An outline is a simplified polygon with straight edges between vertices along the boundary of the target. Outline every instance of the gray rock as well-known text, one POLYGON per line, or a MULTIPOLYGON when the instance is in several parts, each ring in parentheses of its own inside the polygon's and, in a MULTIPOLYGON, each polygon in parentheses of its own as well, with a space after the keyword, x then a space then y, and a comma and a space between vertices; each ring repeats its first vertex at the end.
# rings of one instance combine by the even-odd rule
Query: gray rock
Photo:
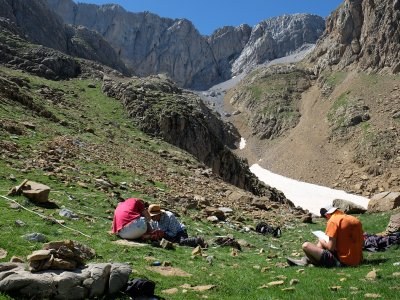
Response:
POLYGON ((400 59, 400 45, 396 40, 400 35, 400 28, 397 22, 392 21, 399 18, 399 2, 387 1, 369 1, 351 0, 343 3, 327 18, 326 25, 326 30, 313 53, 309 58, 309 61, 314 63, 316 73, 320 72, 329 66, 339 70, 351 65, 353 65, 360 70, 378 71, 384 69, 389 72, 396 73, 400 71, 399 65, 400 59), (377 43, 377 41, 386 41, 382 43, 377 43), (392 38, 387 39, 388 35, 392 38))
POLYGON ((108 293, 111 294, 117 293, 119 291, 125 286, 129 279, 129 276, 132 271, 132 270, 130 266, 126 264, 122 264, 114 263, 111 268, 109 280, 108 293))
POLYGON ((362 214, 366 212, 366 210, 365 208, 350 201, 341 199, 334 199, 332 205, 347 214, 362 214))
POLYGON ((46 236, 44 234, 38 233, 30 233, 32 234, 27 234, 22 237, 26 239, 27 240, 33 242, 42 242, 42 243, 47 241, 48 240, 46 236))
POLYGON ((60 210, 59 215, 63 217, 65 217, 69 219, 73 219, 75 220, 79 219, 79 216, 72 211, 68 209, 64 208, 60 210))
POLYGON ((368 204, 368 212, 382 212, 391 210, 396 208, 400 206, 400 193, 398 192, 383 192, 373 196, 370 200, 368 204))
POLYGON ((121 264, 89 264, 85 269, 77 269, 75 272, 62 270, 58 271, 44 271, 37 273, 32 273, 26 270, 26 265, 19 263, 0 263, 0 292, 5 293, 11 293, 20 298, 27 298, 44 299, 42 298, 71 300, 76 299, 84 299, 96 297, 100 298, 104 296, 106 292, 109 294, 118 292, 125 286, 128 280, 131 269, 129 265, 121 264))
POLYGON ((385 232, 387 233, 385 234, 391 234, 396 232, 400 232, 400 213, 398 213, 396 214, 391 216, 391 217, 385 232))
POLYGON ((76 4, 71 0, 46 0, 49 5, 67 24, 82 25, 89 29, 102 33, 102 37, 116 50, 124 62, 139 76, 147 76, 153 74, 166 73, 180 86, 195 89, 206 89, 220 82, 231 78, 232 74, 240 73, 254 65, 287 55, 305 44, 315 43, 322 33, 325 25, 323 18, 315 15, 302 14, 288 15, 269 19, 262 22, 253 28, 245 24, 237 27, 227 26, 218 29, 210 36, 201 36, 190 21, 183 19, 173 19, 163 18, 149 12, 139 13, 126 12, 120 5, 109 5, 97 6, 80 3, 76 4))

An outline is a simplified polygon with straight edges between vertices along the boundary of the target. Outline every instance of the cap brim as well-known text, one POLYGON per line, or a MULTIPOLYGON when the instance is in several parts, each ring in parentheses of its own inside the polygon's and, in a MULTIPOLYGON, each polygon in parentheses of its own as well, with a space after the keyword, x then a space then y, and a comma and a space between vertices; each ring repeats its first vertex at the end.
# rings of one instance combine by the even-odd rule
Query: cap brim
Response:
POLYGON ((150 216, 153 216, 160 215, 164 210, 161 209, 160 211, 156 212, 149 212, 150 216))
POLYGON ((325 214, 330 214, 334 213, 337 209, 336 207, 333 207, 329 209, 325 214))

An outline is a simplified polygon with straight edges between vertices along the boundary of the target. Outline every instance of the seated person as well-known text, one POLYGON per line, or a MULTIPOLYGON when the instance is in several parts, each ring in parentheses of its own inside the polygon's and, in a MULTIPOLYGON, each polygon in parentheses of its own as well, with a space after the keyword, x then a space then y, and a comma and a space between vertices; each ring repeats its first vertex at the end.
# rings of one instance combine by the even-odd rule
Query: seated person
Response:
POLYGON ((183 245, 194 247, 198 246, 206 247, 204 240, 200 237, 195 237, 189 238, 186 229, 185 225, 180 222, 172 212, 163 210, 161 209, 160 205, 156 204, 151 204, 148 209, 148 211, 151 217, 151 226, 154 231, 163 232, 163 236, 166 240, 183 245))
POLYGON ((330 240, 319 239, 317 245, 306 241, 302 246, 303 250, 306 256, 299 260, 291 258, 287 258, 288 265, 299 265, 304 266, 310 263, 314 265, 328 268, 333 267, 352 266, 356 266, 360 264, 363 258, 362 250, 364 242, 362 224, 356 217, 348 215, 333 206, 330 206, 320 209, 321 216, 327 219, 326 234, 330 240))
POLYGON ((112 226, 112 232, 125 239, 137 239, 139 238, 148 231, 149 225, 151 218, 146 208, 143 200, 135 198, 129 198, 124 201, 119 203, 116 208, 114 212, 114 216, 112 226))

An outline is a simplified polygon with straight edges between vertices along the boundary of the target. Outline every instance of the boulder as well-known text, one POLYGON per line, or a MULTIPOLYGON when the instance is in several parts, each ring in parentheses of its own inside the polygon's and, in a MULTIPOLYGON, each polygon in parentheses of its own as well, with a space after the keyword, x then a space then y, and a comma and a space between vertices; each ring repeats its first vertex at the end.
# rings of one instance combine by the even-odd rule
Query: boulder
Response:
POLYGON ((24 298, 35 299, 74 299, 103 298, 104 296, 116 293, 124 288, 128 281, 129 276, 132 270, 130 266, 126 264, 117 263, 113 264, 108 263, 100 264, 88 264, 84 269, 76 269, 72 271, 59 270, 53 271, 48 270, 37 273, 32 273, 26 270, 26 265, 21 263, 0 263, 0 292, 9 294, 18 299, 24 298))
POLYGON ((391 234, 396 232, 400 232, 400 213, 398 213, 396 214, 391 216, 391 217, 385 232, 387 234, 391 234))
POLYGON ((368 212, 382 212, 392 210, 400 206, 400 192, 383 192, 373 196, 370 200, 368 204, 368 212))
POLYGON ((365 208, 350 201, 341 199, 336 199, 334 200, 333 201, 333 206, 336 207, 347 214, 362 214, 366 212, 366 210, 365 208))

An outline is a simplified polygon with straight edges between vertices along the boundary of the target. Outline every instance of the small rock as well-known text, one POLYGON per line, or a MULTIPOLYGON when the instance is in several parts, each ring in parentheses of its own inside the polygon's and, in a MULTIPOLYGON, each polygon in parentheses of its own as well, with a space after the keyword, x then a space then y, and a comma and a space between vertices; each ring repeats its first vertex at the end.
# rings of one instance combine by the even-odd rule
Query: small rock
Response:
POLYGON ((22 237, 29 241, 34 242, 42 242, 42 243, 47 241, 47 237, 44 235, 40 233, 30 233, 32 234, 27 234, 23 236, 22 237))
POLYGON ((2 259, 6 257, 7 255, 7 251, 4 249, 0 248, 0 259, 2 259))
POLYGON ((19 220, 15 220, 15 224, 20 227, 22 227, 26 225, 23 221, 19 220))
POLYGON ((378 294, 368 293, 363 296, 366 298, 381 298, 381 295, 378 294))
POLYGON ((376 280, 377 276, 377 273, 375 269, 371 271, 366 275, 366 279, 372 281, 376 280))

